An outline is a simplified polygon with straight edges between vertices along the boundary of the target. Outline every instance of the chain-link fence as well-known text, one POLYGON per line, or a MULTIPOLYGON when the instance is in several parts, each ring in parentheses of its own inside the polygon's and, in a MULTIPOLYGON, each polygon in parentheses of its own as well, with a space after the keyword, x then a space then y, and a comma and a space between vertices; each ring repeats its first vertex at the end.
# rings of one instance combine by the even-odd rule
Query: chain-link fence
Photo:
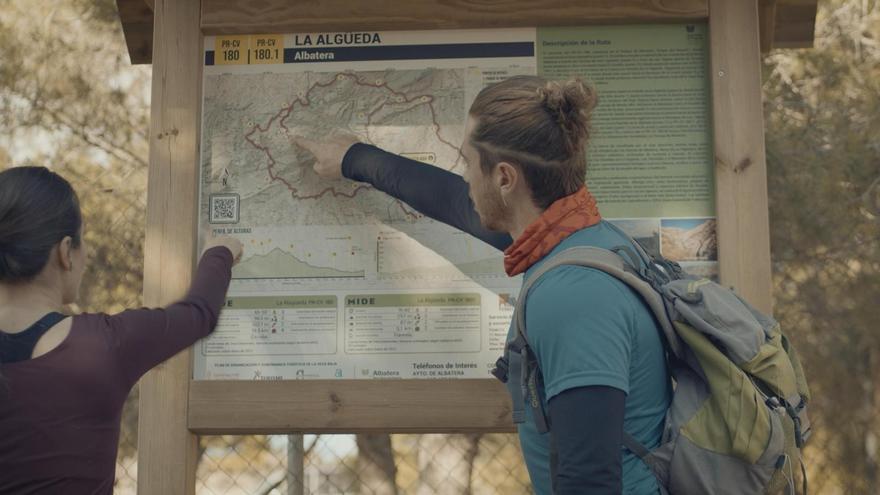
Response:
POLYGON ((285 494, 298 495, 375 494, 379 495, 402 494, 425 495, 430 494, 531 493, 527 474, 523 468, 517 443, 511 435, 399 435, 371 434, 364 435, 219 436, 203 437, 200 443, 203 450, 198 471, 197 493, 210 494, 285 494))
MULTIPOLYGON (((294 435, 206 436, 199 438, 200 459, 197 471, 196 493, 212 495, 336 495, 340 494, 417 495, 528 494, 532 492, 516 437, 511 434, 423 435, 405 434, 361 434, 357 435, 294 435)), ((136 432, 130 429, 122 433, 115 494, 135 494, 137 471, 136 432)), ((129 400, 126 415, 136 416, 136 391, 129 400)))

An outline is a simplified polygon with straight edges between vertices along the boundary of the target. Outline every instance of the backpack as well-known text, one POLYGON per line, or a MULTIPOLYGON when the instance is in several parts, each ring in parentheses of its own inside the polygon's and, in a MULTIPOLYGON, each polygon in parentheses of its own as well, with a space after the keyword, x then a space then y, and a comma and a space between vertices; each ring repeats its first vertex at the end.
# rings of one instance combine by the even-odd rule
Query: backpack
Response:
MULTIPOLYGON (((559 266, 576 265, 600 270, 625 283, 639 294, 656 319, 666 347, 667 361, 674 388, 660 445, 651 451, 624 431, 623 446, 644 461, 655 475, 664 493, 675 495, 710 494, 728 495, 795 493, 794 466, 799 465, 803 476, 803 490, 806 495, 807 479, 800 452, 811 431, 805 410, 810 396, 800 361, 776 321, 754 309, 731 290, 709 280, 686 275, 677 263, 648 255, 638 243, 610 223, 612 228, 630 241, 630 245, 608 250, 596 247, 572 247, 553 256, 524 282, 514 311, 515 338, 509 342, 493 373, 503 381, 521 384, 512 388, 514 423, 525 422, 525 407, 530 407, 539 432, 551 429, 538 392, 543 388, 541 373, 527 340, 525 309, 530 288, 542 275, 559 266)), ((551 445, 551 479, 555 479, 556 449, 551 445)))

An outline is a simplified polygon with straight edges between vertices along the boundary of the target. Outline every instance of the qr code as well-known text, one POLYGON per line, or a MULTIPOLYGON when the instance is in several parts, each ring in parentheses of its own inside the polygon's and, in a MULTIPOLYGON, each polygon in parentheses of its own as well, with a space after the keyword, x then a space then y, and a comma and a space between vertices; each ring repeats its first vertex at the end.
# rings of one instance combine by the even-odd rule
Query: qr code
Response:
POLYGON ((214 195, 210 196, 210 223, 239 223, 239 196, 236 194, 224 194, 222 195, 214 195))

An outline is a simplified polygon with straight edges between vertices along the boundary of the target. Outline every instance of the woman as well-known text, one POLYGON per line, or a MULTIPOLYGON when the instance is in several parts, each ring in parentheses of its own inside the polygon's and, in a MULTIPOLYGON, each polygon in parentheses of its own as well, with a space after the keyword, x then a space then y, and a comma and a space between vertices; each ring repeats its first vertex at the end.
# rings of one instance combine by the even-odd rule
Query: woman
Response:
POLYGON ((87 259, 78 199, 69 182, 43 167, 19 167, 0 172, 0 493, 112 494, 122 407, 131 388, 144 373, 214 330, 231 276, 231 268, 242 253, 242 245, 229 237, 209 240, 187 297, 163 309, 128 310, 115 315, 85 314, 68 317, 61 313, 62 306, 76 302, 87 259))

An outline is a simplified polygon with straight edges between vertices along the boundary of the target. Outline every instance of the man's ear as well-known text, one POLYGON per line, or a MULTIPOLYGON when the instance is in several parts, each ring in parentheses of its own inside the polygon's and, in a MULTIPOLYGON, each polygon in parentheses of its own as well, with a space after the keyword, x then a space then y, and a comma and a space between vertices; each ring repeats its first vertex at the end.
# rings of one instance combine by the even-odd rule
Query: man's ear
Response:
POLYGON ((502 161, 497 164, 493 173, 493 177, 500 192, 506 195, 512 193, 516 188, 519 178, 519 170, 513 165, 511 163, 502 161))
POLYGON ((71 271, 73 267, 72 256, 72 238, 69 236, 65 236, 59 243, 57 247, 58 259, 61 266, 64 271, 71 271))

